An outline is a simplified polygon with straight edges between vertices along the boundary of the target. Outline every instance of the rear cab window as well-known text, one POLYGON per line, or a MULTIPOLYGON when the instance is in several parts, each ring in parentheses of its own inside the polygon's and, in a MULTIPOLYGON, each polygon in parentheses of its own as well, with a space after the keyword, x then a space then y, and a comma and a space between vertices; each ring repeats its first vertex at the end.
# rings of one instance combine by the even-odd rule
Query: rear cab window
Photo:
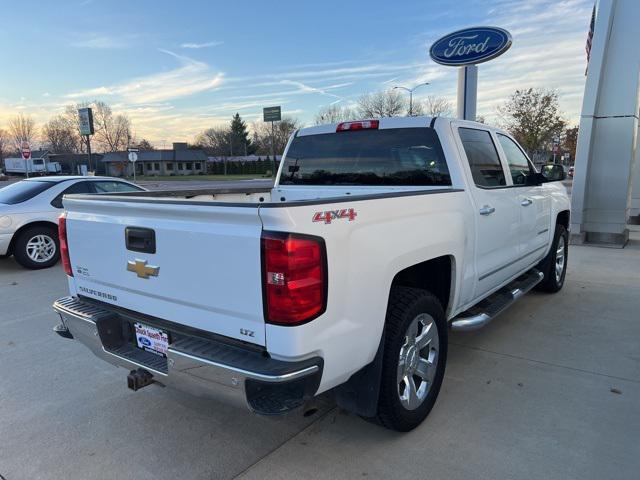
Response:
POLYGON ((6 204, 10 205, 22 203, 33 198, 56 184, 56 182, 29 180, 25 180, 0 188, 0 204, 6 204))
POLYGON ((383 186, 452 186, 451 178, 442 148, 436 133, 432 128, 422 127, 416 128, 368 129, 294 137, 286 155, 279 184, 284 185, 332 185, 383 186))
POLYGON ((498 188, 506 186, 506 176, 495 145, 489 131, 479 129, 460 127, 458 131, 471 171, 474 182, 479 188, 498 188))

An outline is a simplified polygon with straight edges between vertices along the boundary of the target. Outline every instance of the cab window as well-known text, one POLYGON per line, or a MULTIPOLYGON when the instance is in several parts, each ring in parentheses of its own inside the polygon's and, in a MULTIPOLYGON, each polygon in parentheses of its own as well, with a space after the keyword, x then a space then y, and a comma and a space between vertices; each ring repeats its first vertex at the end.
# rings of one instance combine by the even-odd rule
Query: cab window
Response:
POLYGON ((535 172, 527 157, 513 140, 505 135, 501 134, 497 134, 498 139, 506 157, 514 185, 526 185, 528 176, 535 172))
POLYGON ((485 130, 474 129, 470 128, 459 128, 459 135, 469 163, 474 183, 481 188, 489 188, 504 187, 506 184, 506 177, 495 146, 489 132, 485 130))

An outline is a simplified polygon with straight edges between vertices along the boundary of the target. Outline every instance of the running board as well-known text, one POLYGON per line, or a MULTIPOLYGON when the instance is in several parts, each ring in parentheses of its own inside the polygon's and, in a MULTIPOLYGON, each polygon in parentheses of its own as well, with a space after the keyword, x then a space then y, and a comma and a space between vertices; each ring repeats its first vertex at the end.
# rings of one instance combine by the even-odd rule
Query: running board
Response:
POLYGON ((452 330, 461 331, 470 331, 482 328, 522 296, 543 280, 544 274, 536 269, 532 269, 501 289, 491 295, 457 317, 452 321, 451 326, 452 330))

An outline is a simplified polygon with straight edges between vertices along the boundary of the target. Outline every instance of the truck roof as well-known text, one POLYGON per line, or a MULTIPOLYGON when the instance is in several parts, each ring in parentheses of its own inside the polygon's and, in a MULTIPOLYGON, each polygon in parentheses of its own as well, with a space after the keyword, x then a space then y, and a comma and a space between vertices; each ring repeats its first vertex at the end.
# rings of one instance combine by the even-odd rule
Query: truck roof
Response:
MULTIPOLYGON (((450 123, 454 121, 462 123, 469 126, 479 126, 496 130, 496 128, 479 122, 464 120, 448 117, 412 116, 414 117, 384 117, 367 119, 351 120, 355 122, 359 121, 376 120, 380 123, 378 129, 405 128, 432 127, 436 120, 439 122, 444 121, 450 123)), ((335 133, 338 125, 341 123, 349 123, 347 121, 302 128, 298 130, 296 136, 302 136, 331 133, 335 133)))

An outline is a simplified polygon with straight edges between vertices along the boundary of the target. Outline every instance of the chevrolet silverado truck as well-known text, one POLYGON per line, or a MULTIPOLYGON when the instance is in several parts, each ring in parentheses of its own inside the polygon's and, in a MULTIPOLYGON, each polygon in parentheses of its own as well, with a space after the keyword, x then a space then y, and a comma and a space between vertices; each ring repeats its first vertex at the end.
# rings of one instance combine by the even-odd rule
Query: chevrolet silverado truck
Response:
POLYGON ((434 406, 446 369, 448 331, 481 328, 533 287, 555 293, 563 287, 567 265, 569 208, 562 167, 551 165, 538 172, 515 140, 507 133, 480 123, 441 118, 411 117, 354 121, 298 129, 290 138, 273 187, 235 188, 65 196, 59 226, 61 255, 71 294, 54 302, 62 321, 54 329, 60 336, 77 339, 100 358, 128 370, 127 387, 136 390, 154 384, 178 388, 197 395, 238 403, 266 416, 304 409, 317 395, 331 391, 339 406, 395 430, 406 431, 418 426, 434 406))

